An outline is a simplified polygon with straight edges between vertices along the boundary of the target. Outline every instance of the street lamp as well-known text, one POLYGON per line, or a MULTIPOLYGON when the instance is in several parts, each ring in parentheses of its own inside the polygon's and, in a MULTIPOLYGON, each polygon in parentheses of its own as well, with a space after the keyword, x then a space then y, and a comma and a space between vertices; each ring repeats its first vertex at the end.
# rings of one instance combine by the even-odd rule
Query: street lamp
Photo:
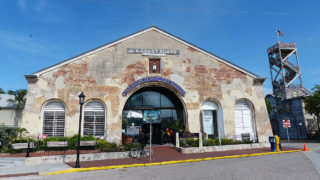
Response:
POLYGON ((82 107, 84 103, 85 97, 84 93, 82 91, 81 94, 79 96, 80 111, 79 122, 78 138, 77 147, 77 156, 76 161, 75 168, 80 168, 79 155, 80 147, 80 143, 81 127, 82 111, 82 107))

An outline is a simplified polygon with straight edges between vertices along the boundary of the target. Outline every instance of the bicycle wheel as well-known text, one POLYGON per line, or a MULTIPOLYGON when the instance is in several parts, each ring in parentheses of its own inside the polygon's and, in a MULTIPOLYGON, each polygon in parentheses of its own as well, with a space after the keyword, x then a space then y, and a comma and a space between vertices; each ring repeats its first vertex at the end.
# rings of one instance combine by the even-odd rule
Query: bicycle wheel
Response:
POLYGON ((133 147, 130 151, 130 156, 134 158, 136 158, 138 155, 138 149, 134 148, 133 147))
POLYGON ((151 157, 153 155, 153 151, 151 148, 151 152, 150 154, 150 149, 146 148, 144 150, 144 155, 147 157, 149 157, 151 153, 151 157))

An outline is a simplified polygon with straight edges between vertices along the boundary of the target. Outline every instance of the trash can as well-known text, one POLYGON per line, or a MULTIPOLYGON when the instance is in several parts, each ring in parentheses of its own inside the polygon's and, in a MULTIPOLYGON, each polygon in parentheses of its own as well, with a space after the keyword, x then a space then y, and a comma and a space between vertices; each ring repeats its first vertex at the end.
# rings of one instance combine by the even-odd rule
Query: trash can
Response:
POLYGON ((270 136, 269 139, 270 144, 271 148, 271 151, 274 152, 275 150, 275 137, 274 136, 270 136))

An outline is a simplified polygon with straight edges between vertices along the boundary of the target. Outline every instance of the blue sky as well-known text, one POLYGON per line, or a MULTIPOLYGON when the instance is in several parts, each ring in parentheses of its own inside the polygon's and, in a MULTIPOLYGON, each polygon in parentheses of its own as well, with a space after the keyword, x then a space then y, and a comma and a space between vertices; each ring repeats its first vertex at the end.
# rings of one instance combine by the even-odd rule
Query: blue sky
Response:
POLYGON ((264 85, 266 93, 271 92, 271 84, 269 67, 266 50, 277 42, 276 29, 280 29, 285 35, 280 39, 284 42, 297 42, 298 52, 304 86, 309 90, 316 84, 320 84, 320 0, 314 0, 301 1, 297 0, 193 0, 67 0, 63 1, 53 0, 1 0, 0 5, 0 87, 6 91, 27 88, 27 82, 24 78, 23 74, 29 74, 99 46, 150 26, 153 24, 168 32, 196 45, 254 73, 267 78, 264 85))

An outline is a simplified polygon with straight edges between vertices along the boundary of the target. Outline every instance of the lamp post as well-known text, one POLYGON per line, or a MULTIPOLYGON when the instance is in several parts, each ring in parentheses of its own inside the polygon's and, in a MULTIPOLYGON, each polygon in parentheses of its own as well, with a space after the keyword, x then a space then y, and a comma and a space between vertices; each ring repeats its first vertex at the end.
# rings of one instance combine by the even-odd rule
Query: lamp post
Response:
POLYGON ((81 94, 79 96, 80 111, 79 122, 78 138, 77 147, 77 156, 76 161, 75 168, 80 168, 79 155, 80 151, 79 153, 80 149, 80 141, 81 131, 81 127, 82 111, 82 107, 84 103, 85 97, 84 93, 82 91, 81 94))

